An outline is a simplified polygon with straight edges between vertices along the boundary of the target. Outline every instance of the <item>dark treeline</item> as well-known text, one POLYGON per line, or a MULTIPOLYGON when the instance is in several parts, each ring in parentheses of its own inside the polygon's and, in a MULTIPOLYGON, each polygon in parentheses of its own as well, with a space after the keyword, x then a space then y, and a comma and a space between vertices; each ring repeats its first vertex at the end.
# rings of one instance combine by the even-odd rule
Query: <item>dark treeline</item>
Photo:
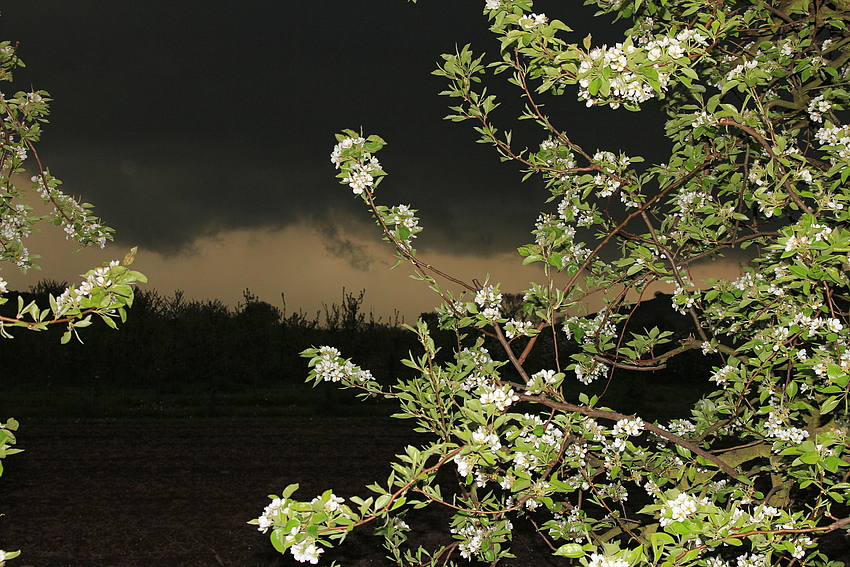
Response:
MULTIPOLYGON (((324 305, 324 311, 311 318, 302 312, 288 314, 245 290, 244 299, 234 310, 217 300, 189 300, 179 291, 167 297, 154 290, 138 290, 126 322, 118 331, 109 328, 94 316, 92 326, 79 330, 82 343, 76 340, 61 346, 59 339, 64 327, 40 332, 11 329, 15 339, 0 341, 0 350, 5 370, 19 377, 16 381, 79 385, 94 381, 163 390, 181 390, 190 385, 226 390, 273 386, 284 381, 302 382, 307 374, 307 363, 298 353, 311 346, 332 345, 383 380, 394 380, 405 373, 400 354, 417 350, 414 334, 403 328, 400 320, 385 322, 361 311, 364 293, 343 293, 342 304, 324 305)), ((14 316, 19 296, 27 303, 33 300, 44 306, 48 305, 48 295, 61 293, 65 283, 43 281, 26 293, 9 292, 10 301, 0 309, 3 315, 14 316)))
MULTIPOLYGON (((179 290, 169 297, 154 290, 138 290, 126 321, 116 332, 94 317, 92 326, 80 330, 79 339, 60 345, 61 324, 40 333, 11 328, 14 339, 0 341, 0 351, 6 371, 19 377, 18 382, 81 385, 96 382, 162 390, 181 390, 190 384, 224 390, 274 386, 284 381, 303 382, 307 374, 307 361, 298 354, 310 346, 333 345, 357 364, 370 370, 381 383, 392 383, 412 372, 401 360, 423 352, 415 334, 403 326, 398 313, 388 322, 362 310, 365 291, 354 293, 343 290, 342 303, 329 303, 312 318, 301 311, 289 313, 254 296, 248 289, 243 293, 244 299, 234 310, 217 300, 190 300, 179 290)), ((45 280, 23 293, 10 292, 0 314, 14 316, 20 295, 25 304, 31 301, 48 306, 48 294, 57 295, 65 289, 65 283, 45 280)), ((442 361, 452 356, 460 344, 454 332, 437 330, 437 314, 429 313, 421 315, 432 330, 442 361)), ((543 332, 530 363, 543 368, 545 359, 553 360, 552 332, 543 332)), ((519 311, 521 296, 506 295, 506 310, 519 311)), ((493 341, 487 341, 491 354, 498 359, 500 347, 493 341)), ((459 346, 471 345, 475 337, 470 335, 459 346)), ((567 342, 560 338, 562 352, 567 342)))
MULTIPOLYGON (((137 388, 168 394, 206 393, 211 396, 303 383, 308 373, 307 361, 298 354, 310 346, 332 345, 387 385, 413 373, 401 360, 423 353, 415 334, 403 326, 398 316, 386 322, 362 311, 364 292, 355 293, 343 291, 342 302, 328 304, 312 318, 302 312, 290 313, 261 300, 246 290, 242 301, 233 310, 217 300, 196 301, 185 298, 181 291, 167 297, 154 290, 138 290, 127 321, 116 331, 94 318, 92 326, 80 330, 81 341, 60 345, 61 327, 37 333, 13 328, 13 340, 0 340, 0 351, 6 372, 15 376, 15 387, 79 386, 137 388)), ((609 384, 599 380, 592 389, 620 388, 629 399, 647 395, 647 380, 705 380, 705 374, 695 369, 713 363, 696 351, 672 360, 665 370, 653 372, 617 371, 619 377, 609 384)), ((568 365, 575 349, 558 326, 543 329, 525 366, 529 373, 554 366, 556 339, 561 367, 568 365)), ((656 297, 632 315, 634 330, 657 326, 675 331, 676 338, 684 338, 691 331, 686 319, 672 312, 668 297, 656 297)), ((57 295, 65 289, 65 282, 42 281, 28 292, 6 294, 10 301, 0 308, 0 313, 12 317, 17 307, 18 297, 47 306, 49 294, 57 295)), ((422 314, 440 351, 439 361, 450 359, 457 348, 470 345, 476 340, 474 330, 461 343, 453 332, 438 330, 436 313, 422 314)), ((520 316, 521 294, 505 294, 504 316, 520 316)), ((495 359, 505 359, 500 346, 490 338, 484 345, 495 359)), ((517 354, 522 351, 528 339, 518 338, 513 345, 517 354)), ((334 385, 324 385, 327 395, 340 401, 334 385)), ((518 379, 509 364, 503 368, 505 378, 518 379)))

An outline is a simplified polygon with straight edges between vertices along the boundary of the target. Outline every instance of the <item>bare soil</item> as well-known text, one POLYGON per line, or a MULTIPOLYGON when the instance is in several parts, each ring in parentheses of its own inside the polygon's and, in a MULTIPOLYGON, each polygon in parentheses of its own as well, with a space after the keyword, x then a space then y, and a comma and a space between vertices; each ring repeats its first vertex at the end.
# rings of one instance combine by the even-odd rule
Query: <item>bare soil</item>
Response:
MULTIPOLYGON (((245 522, 260 515, 271 494, 278 493, 290 483, 301 484, 296 497, 307 500, 329 488, 342 497, 371 494, 363 487, 376 481, 385 482, 392 457, 409 444, 422 444, 424 438, 412 432, 411 423, 394 420, 308 419, 276 423, 84 424, 23 424, 17 435, 19 447, 26 452, 8 457, 0 484, 3 496, 0 523, 0 549, 22 549, 22 555, 9 563, 10 567, 152 567, 163 566, 262 567, 298 565, 290 555, 282 556, 273 549, 267 537, 245 522)), ((338 547, 323 554, 321 564, 327 565, 336 560, 345 567, 392 566, 371 527, 363 526, 338 547)), ((499 565, 565 565, 567 560, 551 557, 537 535, 518 535, 512 548, 518 557, 499 565)), ((451 542, 448 525, 438 511, 410 518, 411 540, 436 545, 451 542)))
MULTIPOLYGON (((5 460, 0 507, 0 549, 22 549, 22 556, 9 562, 9 567, 278 567, 300 565, 290 556, 277 554, 264 534, 245 522, 258 516, 269 501, 267 497, 294 482, 302 486, 296 496, 307 500, 329 488, 342 497, 370 495, 366 485, 387 480, 391 458, 408 444, 421 445, 427 438, 414 433, 410 422, 385 419, 306 419, 267 423, 229 423, 225 422, 125 424, 107 423, 23 425, 18 434, 18 446, 26 450, 5 460)), ((334 559, 345 567, 389 567, 393 565, 369 526, 363 526, 337 548, 323 553, 320 564, 329 565, 334 559)), ((512 548, 517 558, 500 562, 500 567, 553 567, 570 565, 569 560, 555 557, 526 522, 517 523, 512 548)), ((432 548, 451 543, 446 511, 431 507, 407 518, 412 528, 411 540, 432 548)), ((832 557, 850 563, 844 531, 829 534, 822 548, 832 557)))

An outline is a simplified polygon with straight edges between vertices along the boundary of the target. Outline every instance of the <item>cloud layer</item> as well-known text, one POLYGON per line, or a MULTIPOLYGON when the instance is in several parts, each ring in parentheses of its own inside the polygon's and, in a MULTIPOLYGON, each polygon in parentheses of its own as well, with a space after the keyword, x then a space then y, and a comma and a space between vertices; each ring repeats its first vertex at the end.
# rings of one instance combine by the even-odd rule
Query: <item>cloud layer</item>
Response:
MULTIPOLYGON (((477 144, 471 125, 442 121, 451 100, 438 96, 445 81, 430 74, 443 54, 467 42, 493 60, 498 49, 479 4, 437 0, 413 4, 398 0, 284 2, 204 0, 125 2, 47 0, 5 5, 0 20, 0 37, 20 42, 20 54, 28 66, 16 74, 17 89, 47 89, 54 98, 52 119, 39 146, 43 160, 65 184, 64 190, 96 205, 95 211, 115 230, 120 258, 128 247, 140 245, 140 270, 148 262, 152 285, 163 291, 182 289, 235 303, 246 286, 273 297, 288 287, 313 291, 290 305, 313 305, 338 296, 342 287, 367 287, 367 294, 408 301, 408 287, 386 273, 388 255, 363 204, 336 180, 329 159, 335 132, 348 127, 379 134, 390 143, 379 156, 390 176, 379 187, 378 202, 387 205, 405 204, 419 210, 424 230, 416 247, 453 269, 479 279, 503 270, 516 247, 531 240, 529 233, 547 195, 539 180, 523 183, 517 165, 501 163, 492 148, 477 144), (308 275, 322 283, 307 285, 308 275)), ((661 122, 651 114, 585 108, 569 95, 546 106, 590 153, 601 147, 644 155, 663 140, 661 122)), ((598 43, 617 28, 593 22, 587 7, 540 0, 534 8, 560 17, 576 29, 576 42, 593 30, 598 43)), ((511 127, 522 107, 516 89, 500 89, 504 105, 495 117, 511 127)), ((518 149, 539 145, 541 134, 528 122, 515 131, 518 149)), ((432 307, 431 302, 406 306, 409 312, 432 307)), ((73 268, 60 261, 74 276, 89 265, 73 268)), ((510 280, 517 291, 526 287, 510 280)))
MULTIPOLYGON (((477 145, 471 126, 442 121, 452 101, 439 95, 445 80, 430 75, 443 53, 469 40, 477 50, 495 52, 498 47, 477 4, 461 7, 449 0, 432 0, 415 5, 401 1, 227 2, 219 0, 158 1, 109 4, 49 0, 5 6, 0 23, 1 36, 21 41, 19 52, 29 66, 17 73, 17 87, 46 89, 54 96, 53 116, 40 147, 44 158, 71 193, 93 203, 122 242, 140 244, 168 255, 188 250, 195 239, 211 236, 222 230, 284 228, 306 216, 326 224, 337 210, 352 212, 356 205, 335 182, 328 158, 335 132, 348 127, 382 135, 390 143, 380 157, 392 175, 382 187, 384 204, 407 203, 419 209, 432 234, 429 244, 447 252, 491 254, 508 251, 523 243, 546 194, 538 182, 523 183, 516 165, 500 163, 493 149, 477 145)), ((587 110, 571 96, 551 103, 568 119, 575 138, 593 150, 608 137, 610 122, 642 132, 632 145, 645 150, 648 130, 631 113, 587 110)), ((522 107, 516 89, 503 89, 504 110, 496 116, 512 127, 522 107)), ((586 7, 571 7, 564 17, 581 32, 591 24, 586 7)), ((537 147, 541 134, 525 126, 514 133, 519 146, 537 147)))

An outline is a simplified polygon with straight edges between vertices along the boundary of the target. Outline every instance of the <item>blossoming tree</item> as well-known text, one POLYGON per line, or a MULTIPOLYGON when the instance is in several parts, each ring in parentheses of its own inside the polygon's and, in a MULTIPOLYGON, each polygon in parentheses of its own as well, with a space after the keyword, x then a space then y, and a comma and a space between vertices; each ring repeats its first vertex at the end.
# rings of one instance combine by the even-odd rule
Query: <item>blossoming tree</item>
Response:
POLYGON ((330 491, 304 503, 293 498, 294 484, 275 497, 256 522, 280 552, 290 551, 297 560, 317 563, 323 550, 363 524, 377 525, 391 557, 401 565, 447 565, 457 557, 493 562, 508 556, 513 523, 533 513, 552 552, 591 567, 645 565, 758 566, 831 563, 817 545, 823 534, 848 527, 848 421, 850 269, 850 129, 840 123, 849 98, 850 4, 836 0, 589 0, 603 13, 633 21, 621 42, 611 46, 569 41, 569 22, 534 13, 531 0, 485 0, 484 11, 501 53, 489 66, 466 47, 446 56, 436 73, 447 80, 453 121, 472 121, 482 140, 529 174, 544 178, 554 209, 541 214, 532 232, 534 241, 518 250, 525 262, 543 265, 543 281, 531 283, 525 295, 524 320, 502 318, 500 286, 459 280, 426 263, 412 246, 421 229, 413 208, 377 204, 386 173, 375 156, 385 141, 348 130, 340 135, 331 157, 341 179, 370 210, 401 261, 442 298, 439 326, 463 336, 449 363, 440 363, 426 324, 416 325, 423 352, 404 362, 419 374, 388 389, 332 346, 309 349, 310 378, 398 400, 399 417, 413 419, 433 442, 399 455, 386 482, 372 485, 373 497, 344 500, 330 491), (700 351, 724 361, 703 377, 708 393, 680 420, 650 423, 628 407, 602 407, 596 396, 565 394, 564 381, 617 380, 619 369, 656 370, 686 351, 700 351), (542 96, 576 96, 588 105, 639 111, 648 100, 664 108, 671 149, 667 163, 647 166, 616 148, 589 149, 542 109, 542 96), (662 328, 627 333, 623 325, 646 287, 658 281, 671 285, 675 309, 694 322, 694 335, 675 343, 662 328), (540 148, 519 150, 493 120, 497 97, 481 86, 489 70, 518 88, 527 103, 522 117, 540 126, 540 148), (438 549, 419 549, 407 541, 406 511, 432 505, 451 507, 454 543, 438 549), (525 363, 542 333, 565 333, 578 347, 570 358, 555 355, 549 368, 532 373, 525 363), (749 256, 749 264, 737 278, 694 281, 693 266, 728 252, 749 256), (459 484, 453 496, 444 496, 434 477, 440 468, 455 468, 459 484), (606 305, 591 318, 571 315, 594 294, 606 305), (484 335, 501 345, 498 355, 482 348, 484 335))
MULTIPOLYGON (((24 240, 44 222, 63 228, 68 239, 74 239, 82 246, 97 245, 102 248, 113 232, 91 214, 91 205, 79 202, 59 189, 60 183, 42 164, 34 145, 39 139, 47 116, 49 99, 45 91, 31 91, 7 96, 0 93, 0 221, 0 261, 9 262, 24 272, 34 267, 37 256, 31 255, 24 240), (28 203, 27 196, 36 196, 52 211, 45 215, 38 215, 28 203), (30 186, 24 181, 27 171, 31 172, 30 186), (35 163, 28 170, 23 164, 28 160, 35 163)), ((33 302, 26 304, 19 295, 16 314, 0 316, 0 336, 11 340, 14 327, 40 331, 56 325, 65 327, 62 342, 68 342, 80 329, 90 325, 95 315, 113 328, 117 326, 115 319, 125 320, 127 308, 133 303, 133 283, 147 281, 143 275, 128 268, 136 254, 133 248, 122 261, 112 261, 87 272, 79 286, 69 288, 59 295, 50 297, 48 306, 40 306, 33 302)), ((3 41, 0 45, 0 81, 11 81, 13 69, 24 66, 17 54, 17 47, 3 41)), ((11 418, 0 425, 0 459, 20 451, 14 447, 18 421, 11 418)), ((7 282, 0 276, 0 305, 6 304, 7 282)), ((0 566, 20 553, 0 551, 0 566)), ((4 469, 0 460, 0 475, 4 469)))

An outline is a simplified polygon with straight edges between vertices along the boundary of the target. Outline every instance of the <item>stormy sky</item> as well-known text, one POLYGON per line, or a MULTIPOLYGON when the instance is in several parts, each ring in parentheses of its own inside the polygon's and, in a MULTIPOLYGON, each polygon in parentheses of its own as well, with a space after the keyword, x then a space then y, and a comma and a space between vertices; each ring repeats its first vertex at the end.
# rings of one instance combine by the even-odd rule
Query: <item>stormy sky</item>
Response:
MULTIPOLYGON (((41 159, 64 184, 65 191, 95 205, 97 214, 116 230, 115 245, 73 256, 62 235, 35 237, 29 249, 44 256, 43 271, 19 278, 7 266, 2 274, 21 289, 44 277, 74 282, 81 272, 139 245, 137 268, 150 278, 150 286, 168 295, 178 288, 194 299, 218 299, 235 306, 245 288, 278 307, 284 292, 288 310, 313 312, 348 291, 366 290, 365 304, 384 318, 396 309, 409 318, 433 307, 437 300, 402 267, 391 271, 392 257, 362 203, 337 181, 329 157, 336 132, 347 127, 381 135, 390 144, 378 155, 389 176, 379 187, 378 200, 384 205, 407 204, 419 210, 424 231, 415 243, 424 259, 462 278, 501 281, 507 291, 522 291, 537 275, 533 268, 522 269, 514 249, 531 240, 529 233, 547 195, 540 182, 524 182, 516 165, 500 163, 493 149, 477 143, 471 124, 443 121, 452 100, 438 95, 446 83, 432 74, 442 54, 467 43, 493 60, 499 47, 482 14, 484 1, 421 0, 417 5, 400 0, 223 1, 217 0, 74 1, 42 0, 4 4, 0 18, 0 38, 20 42, 19 53, 28 67, 18 70, 12 90, 45 89, 53 98, 51 118, 39 147, 41 159)), ((571 95, 546 102, 557 123, 590 151, 601 148, 663 159, 662 123, 657 116, 585 107, 571 95)), ((616 26, 597 17, 581 0, 537 1, 534 9, 572 25, 576 42, 592 31, 598 43, 615 41, 616 26)), ((514 127, 522 104, 514 87, 498 87, 505 106, 495 115, 503 127, 514 127)), ((537 146, 544 135, 525 124, 517 130, 519 145, 537 146)))

